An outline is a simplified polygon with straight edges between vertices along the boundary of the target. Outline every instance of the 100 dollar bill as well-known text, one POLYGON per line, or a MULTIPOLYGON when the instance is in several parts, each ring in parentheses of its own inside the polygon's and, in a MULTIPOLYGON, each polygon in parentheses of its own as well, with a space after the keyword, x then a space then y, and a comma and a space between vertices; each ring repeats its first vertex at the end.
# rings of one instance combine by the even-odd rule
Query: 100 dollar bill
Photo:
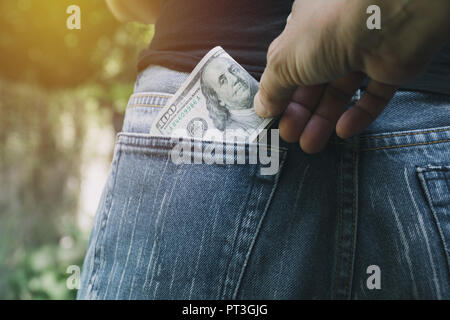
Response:
POLYGON ((149 133, 156 136, 187 137, 207 140, 212 138, 216 140, 220 139, 224 140, 231 136, 243 136, 251 142, 255 141, 257 137, 271 122, 273 118, 261 118, 253 110, 253 100, 258 88, 258 82, 220 47, 214 47, 198 64, 188 78, 157 116, 149 133))

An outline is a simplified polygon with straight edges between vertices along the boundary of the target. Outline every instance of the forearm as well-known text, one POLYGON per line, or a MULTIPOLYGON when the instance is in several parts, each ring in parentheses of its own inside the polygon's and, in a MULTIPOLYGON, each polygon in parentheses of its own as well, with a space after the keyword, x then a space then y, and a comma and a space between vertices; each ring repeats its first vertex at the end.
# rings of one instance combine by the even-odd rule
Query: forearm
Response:
POLYGON ((143 23, 150 24, 155 23, 160 11, 161 0, 106 0, 107 4, 111 11, 118 20, 123 22, 136 21, 143 23))

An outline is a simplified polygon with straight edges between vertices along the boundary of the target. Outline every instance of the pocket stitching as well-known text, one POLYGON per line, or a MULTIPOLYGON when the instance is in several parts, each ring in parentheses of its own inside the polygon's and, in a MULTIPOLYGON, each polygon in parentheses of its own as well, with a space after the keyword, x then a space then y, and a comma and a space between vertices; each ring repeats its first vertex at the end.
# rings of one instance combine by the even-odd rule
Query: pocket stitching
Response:
MULTIPOLYGON (((450 243, 447 243, 445 235, 443 231, 436 211, 436 207, 432 198, 430 190, 428 183, 429 179, 424 176, 424 172, 432 172, 436 171, 445 172, 449 172, 450 166, 444 165, 432 165, 430 164, 425 166, 416 166, 416 172, 418 176, 420 183, 421 188, 423 192, 428 206, 430 210, 436 227, 438 231, 440 240, 443 248, 444 254, 446 258, 448 274, 450 278, 450 243)), ((440 178, 435 180, 441 180, 440 178)))
POLYGON ((116 185, 118 167, 122 152, 120 144, 116 144, 116 149, 117 155, 113 161, 110 174, 114 178, 112 184, 108 186, 106 199, 104 208, 101 213, 101 219, 100 228, 94 244, 94 249, 93 260, 94 265, 92 269, 92 274, 88 282, 88 289, 91 285, 91 290, 93 297, 96 297, 98 289, 95 285, 98 285, 97 276, 102 266, 102 249, 99 245, 100 242, 101 244, 104 240, 107 223, 112 206, 112 198, 116 185), (100 240, 100 236, 102 239, 100 240))

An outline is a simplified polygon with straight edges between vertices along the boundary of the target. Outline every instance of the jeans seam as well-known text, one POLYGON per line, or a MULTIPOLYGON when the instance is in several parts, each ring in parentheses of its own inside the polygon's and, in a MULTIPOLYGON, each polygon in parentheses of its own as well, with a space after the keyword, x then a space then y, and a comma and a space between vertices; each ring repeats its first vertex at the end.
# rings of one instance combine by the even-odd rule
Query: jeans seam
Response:
POLYGON ((248 251, 241 269, 240 275, 237 282, 235 290, 231 298, 235 300, 238 295, 242 279, 246 269, 249 260, 260 231, 262 225, 266 216, 269 207, 272 202, 274 194, 277 188, 279 180, 280 175, 286 159, 286 154, 283 154, 279 165, 279 169, 276 175, 273 185, 263 212, 260 220, 256 229, 248 251))
POLYGON ((368 148, 362 148, 361 151, 371 151, 385 149, 396 149, 405 147, 418 146, 423 145, 427 145, 439 143, 443 143, 450 142, 450 139, 447 139, 443 140, 438 140, 434 141, 417 143, 411 144, 396 145, 380 147, 368 148))
POLYGON ((349 271, 349 275, 351 275, 347 284, 348 288, 347 289, 347 297, 351 299, 351 290, 353 275, 352 275, 354 256, 354 247, 356 244, 355 238, 356 224, 356 197, 355 174, 355 170, 357 170, 356 165, 356 152, 354 149, 352 152, 352 234, 351 238, 353 242, 352 246, 350 248, 350 256, 349 271))
POLYGON ((130 96, 132 97, 148 97, 165 98, 171 98, 173 95, 168 94, 168 95, 157 94, 149 93, 135 93, 130 96))
POLYGON ((333 293, 333 298, 336 299, 337 297, 337 291, 339 275, 338 274, 338 269, 339 271, 342 243, 342 234, 343 212, 343 202, 344 192, 343 165, 343 156, 341 153, 340 166, 340 196, 341 194, 340 201, 340 206, 338 220, 339 218, 338 229, 338 251, 336 264, 335 271, 335 283, 333 293))
MULTIPOLYGON (((240 217, 238 227, 237 225, 238 230, 237 230, 235 238, 233 240, 230 255, 230 257, 225 270, 224 280, 222 284, 221 295, 222 299, 226 299, 226 295, 228 291, 229 282, 233 282, 233 280, 230 276, 230 267, 233 263, 233 261, 237 258, 235 255, 236 246, 238 246, 239 238, 243 236, 240 234, 243 223, 248 213, 247 212, 248 203, 252 193, 255 183, 255 177, 253 174, 252 184, 249 188, 245 206, 243 210, 242 217, 240 217)), ((254 174, 256 174, 256 167, 255 170, 254 174)))
POLYGON ((97 276, 102 264, 100 260, 96 266, 96 259, 100 259, 100 253, 101 249, 99 246, 99 242, 101 243, 105 235, 104 232, 106 230, 106 226, 112 206, 113 201, 112 199, 112 195, 115 189, 117 177, 118 166, 121 155, 121 148, 119 144, 117 146, 117 158, 111 169, 111 173, 114 177, 114 180, 112 184, 111 189, 107 191, 108 193, 107 197, 105 200, 105 209, 101 212, 102 218, 100 225, 99 233, 96 239, 94 246, 94 254, 93 258, 94 264, 92 272, 93 273, 88 282, 88 289, 91 284, 91 292, 95 297, 97 292, 96 285, 98 283, 97 276), (98 238, 102 237, 102 239, 98 238))
MULTIPOLYGON (((438 140, 427 142, 415 143, 411 144, 391 145, 381 147, 365 148, 361 148, 360 151, 361 152, 373 151, 385 149, 392 149, 408 147, 414 146, 427 145, 439 143, 445 143, 450 142, 450 139, 444 139, 442 140, 438 140)), ((350 143, 346 143, 332 142, 333 144, 340 145, 345 145, 349 146, 354 147, 354 145, 350 143)))
POLYGON ((127 109, 131 109, 137 107, 152 107, 158 108, 162 108, 166 107, 158 104, 133 104, 128 106, 127 105, 127 109))
MULTIPOLYGON (((352 148, 345 147, 340 151, 341 156, 340 175, 341 176, 340 207, 341 215, 339 219, 338 234, 338 251, 336 260, 334 296, 335 299, 350 299, 352 290, 354 259, 354 254, 356 246, 356 234, 357 228, 356 224, 357 218, 357 180, 358 154, 359 154, 357 141, 352 148)), ((354 140, 358 139, 355 136, 354 140)))
MULTIPOLYGON (((443 248, 442 248, 444 252, 447 264, 447 273, 450 278, 450 255, 447 251, 445 246, 447 242, 446 241, 443 231, 437 218, 437 213, 434 205, 432 199, 427 181, 429 179, 425 178, 424 172, 417 172, 420 183, 421 188, 425 196, 430 212, 431 210, 431 215, 438 231, 440 241, 443 248)), ((417 171, 417 166, 416 169, 417 171)))
POLYGON ((380 139, 393 137, 402 136, 406 136, 424 134, 440 132, 443 132, 450 131, 449 127, 444 129, 438 129, 422 131, 412 132, 402 133, 385 135, 375 136, 363 136, 359 138, 362 140, 367 140, 380 139))

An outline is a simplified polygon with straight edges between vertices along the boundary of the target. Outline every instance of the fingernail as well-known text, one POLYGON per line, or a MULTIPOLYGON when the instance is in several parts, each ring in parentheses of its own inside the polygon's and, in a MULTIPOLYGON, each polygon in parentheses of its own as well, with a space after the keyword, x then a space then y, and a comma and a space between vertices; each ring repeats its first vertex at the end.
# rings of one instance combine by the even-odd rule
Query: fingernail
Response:
POLYGON ((267 112, 265 108, 261 102, 260 99, 259 91, 258 91, 255 96, 254 99, 254 109, 257 114, 262 117, 266 117, 267 116, 267 112))

